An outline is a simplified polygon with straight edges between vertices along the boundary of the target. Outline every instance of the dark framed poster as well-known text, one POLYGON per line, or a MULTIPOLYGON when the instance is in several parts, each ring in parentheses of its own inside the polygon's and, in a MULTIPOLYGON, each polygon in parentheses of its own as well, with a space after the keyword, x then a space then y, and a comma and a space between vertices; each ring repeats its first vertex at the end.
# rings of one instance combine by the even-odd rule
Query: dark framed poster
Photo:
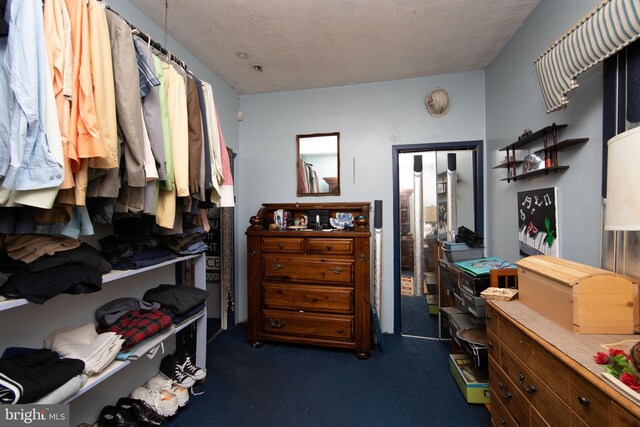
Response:
POLYGON ((558 257, 559 255, 558 233, 557 226, 557 187, 550 187, 542 189, 518 192, 518 211, 519 243, 520 253, 523 255, 534 255, 543 254, 558 257))

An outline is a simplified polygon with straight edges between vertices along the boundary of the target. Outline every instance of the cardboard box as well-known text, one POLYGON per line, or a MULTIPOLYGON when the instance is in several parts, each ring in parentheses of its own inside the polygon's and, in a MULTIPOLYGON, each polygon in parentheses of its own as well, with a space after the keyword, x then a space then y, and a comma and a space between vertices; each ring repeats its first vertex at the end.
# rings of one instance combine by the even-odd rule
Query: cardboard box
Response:
POLYGON ((468 403, 490 404, 490 389, 487 369, 476 368, 466 354, 451 354, 449 362, 450 366, 450 371, 468 403))
POLYGON ((401 295, 412 296, 414 295, 413 278, 404 276, 402 277, 401 278, 401 295))
POLYGON ((518 285, 520 302, 572 332, 592 334, 633 334, 638 328, 638 293, 637 284, 631 278, 598 268, 558 258, 542 255, 526 257, 518 262, 518 285))

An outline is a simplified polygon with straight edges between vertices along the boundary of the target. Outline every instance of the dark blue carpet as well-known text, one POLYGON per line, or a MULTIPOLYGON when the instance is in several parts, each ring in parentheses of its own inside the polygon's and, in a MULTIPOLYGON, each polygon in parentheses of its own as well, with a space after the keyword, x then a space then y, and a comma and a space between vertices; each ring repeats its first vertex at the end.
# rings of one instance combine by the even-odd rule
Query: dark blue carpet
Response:
POLYGON ((167 426, 461 426, 489 426, 490 418, 484 406, 467 404, 449 371, 448 365, 449 343, 390 335, 385 335, 385 352, 376 351, 368 360, 358 360, 351 351, 271 343, 259 349, 252 348, 246 339, 246 324, 241 324, 231 330, 221 332, 208 346, 206 383, 196 391, 205 391, 202 395, 192 396, 189 404, 168 421, 167 426))
POLYGON ((430 315, 428 309, 428 301, 426 296, 413 296, 401 295, 402 324, 401 326, 403 335, 412 335, 424 337, 438 338, 438 314, 430 315))

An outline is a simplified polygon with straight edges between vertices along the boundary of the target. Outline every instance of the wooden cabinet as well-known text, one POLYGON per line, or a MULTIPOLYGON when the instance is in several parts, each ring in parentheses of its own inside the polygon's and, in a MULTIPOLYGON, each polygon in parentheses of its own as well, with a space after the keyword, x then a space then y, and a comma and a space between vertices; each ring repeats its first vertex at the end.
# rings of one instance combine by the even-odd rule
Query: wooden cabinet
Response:
POLYGON ((319 205, 310 204, 265 204, 256 216, 252 217, 250 226, 247 231, 248 271, 248 339, 254 347, 262 346, 265 341, 278 341, 353 349, 359 358, 368 358, 371 350, 370 299, 370 235, 368 219, 370 203, 339 203, 319 205), (338 212, 350 212, 356 217, 354 230, 317 231, 313 230, 269 230, 265 226, 272 220, 274 211, 279 209, 288 210, 296 219, 310 210, 328 209, 332 218, 338 212))
POLYGON ((557 137, 557 133, 568 126, 565 124, 557 125, 554 123, 530 134, 522 137, 499 150, 506 152, 506 158, 499 164, 492 168, 497 169, 505 168, 508 176, 500 180, 509 182, 524 178, 530 178, 536 176, 549 174, 549 172, 562 172, 570 167, 567 165, 562 165, 558 164, 558 152, 565 149, 588 141, 588 138, 580 138, 568 139, 558 142, 557 137), (516 154, 516 150, 529 145, 541 142, 542 146, 530 154, 533 156, 529 158, 518 158, 516 154))
POLYGON ((547 426, 623 426, 640 425, 640 407, 604 382, 594 371, 602 370, 601 366, 595 365, 591 356, 602 350, 601 343, 621 341, 625 337, 620 335, 587 335, 570 332, 517 301, 509 302, 490 301, 486 306, 489 347, 489 378, 492 396, 491 416, 493 425, 547 426))

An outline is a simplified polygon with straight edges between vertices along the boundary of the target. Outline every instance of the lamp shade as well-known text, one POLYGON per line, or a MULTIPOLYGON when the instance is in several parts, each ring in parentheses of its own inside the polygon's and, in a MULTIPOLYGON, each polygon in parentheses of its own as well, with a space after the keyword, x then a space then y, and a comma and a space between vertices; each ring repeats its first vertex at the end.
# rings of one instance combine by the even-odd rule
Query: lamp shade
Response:
POLYGON ((626 231, 640 230, 640 128, 635 128, 617 135, 609 140, 608 145, 607 180, 607 196, 605 218, 605 230, 626 231))

